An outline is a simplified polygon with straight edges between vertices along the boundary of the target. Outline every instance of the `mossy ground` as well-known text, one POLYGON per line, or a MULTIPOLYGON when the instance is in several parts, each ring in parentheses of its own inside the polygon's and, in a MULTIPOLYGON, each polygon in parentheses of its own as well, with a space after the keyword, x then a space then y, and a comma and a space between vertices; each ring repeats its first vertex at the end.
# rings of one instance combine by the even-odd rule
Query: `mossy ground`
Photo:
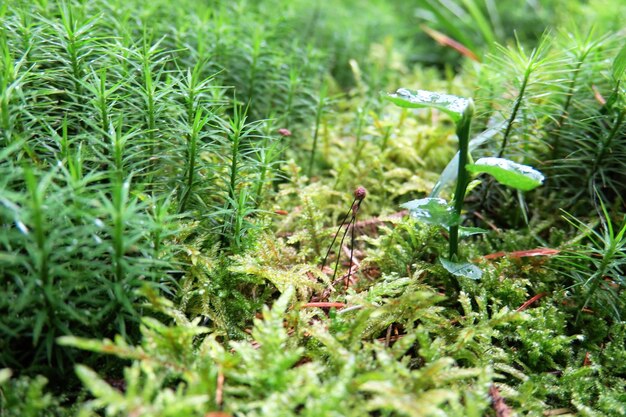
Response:
MULTIPOLYGON (((368 2, 246 1, 15 1, 0 6, 0 362, 0 416, 460 416, 626 416, 626 341, 624 275, 626 269, 624 72, 623 5, 551 1, 540 5, 467 1, 452 9, 447 1, 368 2), (381 99, 381 93, 402 86, 476 98, 473 157, 498 155, 537 167, 548 176, 542 188, 523 194, 504 189, 482 176, 471 183, 465 199, 464 225, 484 227, 488 233, 461 239, 460 254, 483 270, 480 281, 449 274, 439 259, 448 254, 448 231, 414 220, 399 205, 430 194, 458 147, 454 124, 442 111, 399 109, 381 99), (469 49, 439 46, 425 33, 433 28, 469 49), (354 192, 359 186, 368 191, 356 210, 354 192), (354 227, 339 226, 354 215, 354 227)), ((450 199, 453 188, 449 182, 440 195, 450 199)))

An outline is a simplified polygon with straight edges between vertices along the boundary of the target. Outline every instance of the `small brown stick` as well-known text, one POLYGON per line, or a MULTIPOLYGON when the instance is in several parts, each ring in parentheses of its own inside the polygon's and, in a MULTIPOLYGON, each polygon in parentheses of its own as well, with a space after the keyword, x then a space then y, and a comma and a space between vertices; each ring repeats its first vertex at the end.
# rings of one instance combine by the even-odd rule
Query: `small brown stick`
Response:
POLYGON ((345 307, 346 305, 345 303, 337 302, 310 302, 305 304, 304 304, 300 307, 303 308, 336 308, 340 309, 345 307))
POLYGON ((393 328, 393 324, 390 324, 388 328, 386 333, 385 344, 386 347, 389 347, 390 345, 392 333, 393 328))
POLYGON ((604 106, 605 104, 606 106, 606 100, 602 95, 598 89, 597 86, 593 85, 592 84, 592 89, 594 93, 594 97, 598 103, 604 106))
POLYGON ((546 293, 539 293, 534 296, 525 302, 519 307, 515 311, 520 312, 526 309, 531 305, 543 297, 547 295, 546 293))
POLYGON ((472 213, 478 218, 484 222, 493 230, 498 233, 502 232, 501 231, 494 223, 486 219, 480 212, 476 211, 472 213))
POLYGON ((509 408, 506 404, 503 397, 501 396, 499 391, 494 384, 489 389, 489 394, 492 400, 492 405, 497 417, 511 417, 511 412, 509 408))
POLYGON ((544 411, 543 414, 545 416, 557 416, 565 414, 569 414, 573 413, 573 411, 567 408, 558 408, 560 409, 555 409, 544 411))
POLYGON ((389 343, 394 342, 401 339, 406 336, 403 334, 399 334, 401 335, 394 335, 389 337, 389 339, 387 339, 387 337, 375 339, 378 341, 381 342, 389 343))
POLYGON ((425 25, 420 25, 421 29, 442 46, 446 46, 451 48, 470 59, 476 62, 481 62, 481 59, 473 52, 468 48, 461 43, 446 35, 425 25))
POLYGON ((223 403, 223 390, 224 386, 225 378, 223 371, 220 369, 218 372, 217 378, 216 397, 215 395, 216 401, 216 405, 221 409, 222 409, 223 403))

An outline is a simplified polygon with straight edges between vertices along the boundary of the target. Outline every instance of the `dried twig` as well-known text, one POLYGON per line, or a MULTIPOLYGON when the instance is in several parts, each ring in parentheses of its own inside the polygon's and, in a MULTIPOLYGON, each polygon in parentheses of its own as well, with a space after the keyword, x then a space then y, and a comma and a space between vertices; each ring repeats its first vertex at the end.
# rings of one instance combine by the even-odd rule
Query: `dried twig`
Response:
POLYGON ((501 396, 499 391, 495 385, 491 385, 489 389, 489 394, 492 400, 492 405, 497 417, 511 417, 511 412, 509 408, 506 404, 503 397, 501 396))
POLYGON ((525 302, 519 307, 515 310, 518 312, 522 311, 526 309, 531 305, 543 297, 547 295, 546 293, 539 293, 531 298, 525 302))
POLYGON ((345 307, 346 305, 345 303, 337 302, 310 302, 305 304, 304 304, 300 307, 303 308, 336 308, 340 309, 345 307))
POLYGON ((224 386, 225 378, 223 371, 221 369, 218 371, 217 380, 216 394, 215 396, 216 400, 216 404, 221 410, 223 403, 223 390, 224 386))

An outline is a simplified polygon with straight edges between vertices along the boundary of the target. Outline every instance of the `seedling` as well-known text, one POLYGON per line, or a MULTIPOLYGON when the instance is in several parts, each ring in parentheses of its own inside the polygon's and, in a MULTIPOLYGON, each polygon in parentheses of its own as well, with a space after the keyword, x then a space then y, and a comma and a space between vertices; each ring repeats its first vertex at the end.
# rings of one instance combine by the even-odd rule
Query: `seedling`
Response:
MULTIPOLYGON (((470 153, 470 141, 469 137, 474 108, 472 99, 422 90, 413 91, 402 88, 383 97, 401 107, 408 108, 435 108, 449 115, 455 123, 459 144, 459 151, 449 163, 431 197, 407 202, 402 207, 409 209, 412 216, 423 222, 440 226, 449 230, 449 260, 441 259, 442 266, 455 275, 479 280, 481 272, 475 265, 465 262, 461 263, 455 262, 458 255, 458 243, 459 235, 469 235, 484 232, 480 228, 462 228, 461 217, 465 194, 472 174, 486 173, 492 175, 498 182, 522 191, 528 191, 542 184, 544 178, 542 174, 531 167, 502 158, 489 157, 480 159, 473 164, 469 163, 470 153), (451 204, 436 195, 445 182, 453 180, 449 167, 457 165, 456 184, 453 200, 451 204)), ((482 142, 484 138, 477 138, 482 142)))

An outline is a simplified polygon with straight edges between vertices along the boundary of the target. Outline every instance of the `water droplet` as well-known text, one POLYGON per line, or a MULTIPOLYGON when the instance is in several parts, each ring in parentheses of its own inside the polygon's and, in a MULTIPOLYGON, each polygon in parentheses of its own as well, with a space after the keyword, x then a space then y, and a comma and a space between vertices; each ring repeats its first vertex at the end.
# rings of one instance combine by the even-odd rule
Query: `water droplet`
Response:
POLYGON ((17 227, 23 234, 27 235, 29 234, 29 230, 27 226, 22 222, 20 220, 16 220, 15 224, 16 224, 17 227))

